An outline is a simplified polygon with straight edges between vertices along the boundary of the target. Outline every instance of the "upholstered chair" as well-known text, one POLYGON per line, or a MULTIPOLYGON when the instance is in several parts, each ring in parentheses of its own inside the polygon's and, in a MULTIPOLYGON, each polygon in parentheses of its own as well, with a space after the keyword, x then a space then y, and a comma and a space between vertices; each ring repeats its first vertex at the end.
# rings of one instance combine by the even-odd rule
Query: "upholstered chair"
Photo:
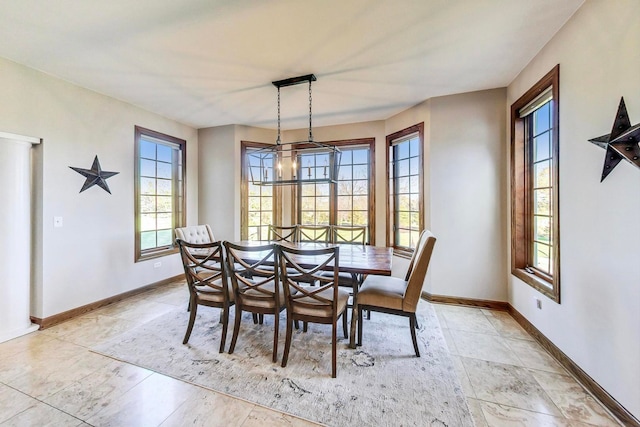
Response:
POLYGON ((408 317, 410 321, 410 331, 416 356, 420 357, 415 330, 417 326, 416 312, 430 260, 436 240, 431 232, 424 230, 420 236, 406 280, 394 277, 370 275, 364 280, 357 297, 357 307, 359 316, 358 323, 358 345, 362 345, 363 324, 362 315, 363 310, 368 310, 408 317))
POLYGON ((203 225, 199 225, 183 227, 175 229, 175 234, 176 238, 189 243, 198 243, 196 244, 215 242, 216 240, 208 223, 203 225))

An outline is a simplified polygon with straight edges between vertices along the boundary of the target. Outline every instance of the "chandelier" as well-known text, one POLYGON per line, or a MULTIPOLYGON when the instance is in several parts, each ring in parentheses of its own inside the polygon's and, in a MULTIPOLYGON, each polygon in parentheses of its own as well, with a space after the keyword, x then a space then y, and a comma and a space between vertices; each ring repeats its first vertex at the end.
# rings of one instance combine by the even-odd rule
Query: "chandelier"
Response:
POLYGON ((272 82, 277 89, 277 138, 275 144, 267 147, 251 151, 247 155, 251 181, 255 185, 272 186, 311 183, 336 183, 341 155, 340 150, 335 146, 314 141, 312 131, 312 92, 311 83, 316 80, 315 75, 310 74, 272 82), (309 95, 309 129, 308 140, 288 143, 282 143, 281 136, 280 97, 280 89, 284 87, 301 84, 308 81, 309 95))

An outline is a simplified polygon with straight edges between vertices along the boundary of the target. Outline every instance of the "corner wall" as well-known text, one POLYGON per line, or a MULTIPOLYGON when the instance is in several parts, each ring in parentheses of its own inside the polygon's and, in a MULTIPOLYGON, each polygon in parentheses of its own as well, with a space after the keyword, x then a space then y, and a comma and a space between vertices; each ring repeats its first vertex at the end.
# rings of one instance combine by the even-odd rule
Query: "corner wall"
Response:
POLYGON ((197 167, 198 147, 195 129, 122 102, 79 87, 32 69, 0 58, 0 131, 41 138, 43 142, 34 154, 34 164, 39 170, 34 171, 34 242, 31 315, 41 319, 180 274, 182 267, 177 254, 149 261, 134 263, 134 126, 138 125, 187 140, 187 206, 188 222, 195 223, 197 218, 197 167), (85 178, 68 167, 90 168, 96 154, 104 170, 120 172, 107 181, 112 195, 95 186, 78 195, 85 178), (53 228, 53 216, 63 216, 63 228, 53 228), (161 268, 154 268, 153 263, 162 262, 161 268))
POLYGON ((587 1, 508 87, 508 107, 552 68, 560 63, 560 238, 561 304, 557 304, 509 274, 509 303, 634 415, 640 419, 640 228, 640 170, 624 161, 600 184, 600 179, 605 151, 587 140, 610 132, 620 98, 624 96, 631 123, 640 123, 640 2, 633 0, 620 0, 615 2, 587 1), (542 310, 535 309, 534 298, 542 298, 542 310))

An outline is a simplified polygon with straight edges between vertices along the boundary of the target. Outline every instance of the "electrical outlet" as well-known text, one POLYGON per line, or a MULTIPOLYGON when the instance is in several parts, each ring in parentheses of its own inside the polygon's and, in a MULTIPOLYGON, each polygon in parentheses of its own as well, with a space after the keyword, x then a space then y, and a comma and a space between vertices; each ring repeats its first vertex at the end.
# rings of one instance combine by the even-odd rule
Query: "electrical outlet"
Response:
POLYGON ((54 227, 59 228, 59 227, 63 227, 63 217, 57 216, 55 217, 54 218, 54 227))
POLYGON ((537 298, 535 298, 536 306, 537 308, 541 310, 542 308, 542 304, 541 299, 537 298))
POLYGON ((154 264, 154 268, 160 268, 162 264, 161 262, 155 262, 154 264))

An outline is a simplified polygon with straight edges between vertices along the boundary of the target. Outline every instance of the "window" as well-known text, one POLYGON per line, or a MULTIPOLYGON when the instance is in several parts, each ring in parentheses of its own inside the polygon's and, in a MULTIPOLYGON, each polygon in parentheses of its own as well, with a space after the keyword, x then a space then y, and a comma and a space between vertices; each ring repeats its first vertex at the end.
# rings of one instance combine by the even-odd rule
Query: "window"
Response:
MULTIPOLYGON (((295 200, 294 215, 298 224, 309 225, 368 226, 366 242, 373 244, 375 232, 374 225, 373 196, 374 192, 374 138, 331 142, 341 149, 341 156, 337 183, 300 184, 296 186, 293 198, 295 200)), ((322 175, 329 162, 328 154, 317 153, 303 155, 299 157, 302 173, 308 173, 322 175)))
MULTIPOLYGON (((241 239, 246 240, 269 240, 268 226, 271 224, 280 224, 280 188, 273 186, 259 186, 252 184, 250 177, 251 176, 249 168, 255 168, 254 173, 258 174, 260 170, 260 164, 249 164, 249 162, 256 162, 257 158, 246 155, 250 152, 264 147, 269 144, 266 144, 242 141, 241 146, 241 155, 242 161, 241 172, 242 176, 241 197, 241 239)), ((271 160, 275 164, 275 158, 271 160)), ((273 168, 274 164, 268 166, 273 168)))
POLYGON ((559 244, 558 178, 559 130, 559 65, 544 77, 511 106, 511 161, 512 183, 511 195, 512 223, 512 274, 519 278, 554 300, 560 303, 559 244))
POLYGON ((423 229, 423 158, 424 124, 421 123, 387 136, 387 152, 388 200, 387 245, 394 248, 394 253, 401 256, 410 256, 417 243, 420 233, 423 229))
POLYGON ((135 132, 135 261, 164 255, 178 251, 174 244, 173 229, 185 225, 185 184, 184 180, 186 141, 136 126, 135 132))

